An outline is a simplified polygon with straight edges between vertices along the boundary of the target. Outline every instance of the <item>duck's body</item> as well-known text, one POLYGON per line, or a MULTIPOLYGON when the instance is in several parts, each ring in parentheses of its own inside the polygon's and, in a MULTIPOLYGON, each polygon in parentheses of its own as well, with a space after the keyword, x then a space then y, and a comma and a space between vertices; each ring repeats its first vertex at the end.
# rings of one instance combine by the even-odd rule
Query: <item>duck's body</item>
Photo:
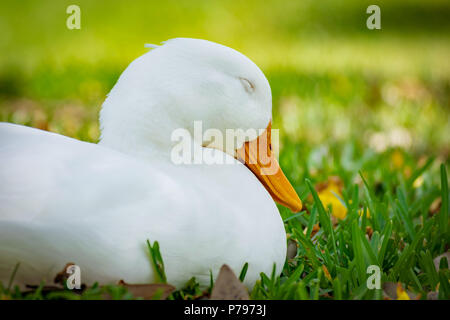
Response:
POLYGON ((271 197, 251 172, 235 159, 235 165, 209 165, 179 166, 164 162, 137 159, 112 149, 27 127, 4 123, 0 125, 0 201, 1 205, 0 226, 0 279, 7 283, 16 262, 22 262, 16 277, 16 283, 35 284, 44 279, 50 282, 66 263, 73 262, 80 266, 84 283, 114 283, 121 279, 129 283, 151 283, 154 278, 146 246, 146 239, 159 241, 169 282, 181 287, 188 279, 186 275, 193 275, 203 284, 209 284, 209 270, 217 271, 224 262, 237 271, 248 261, 250 267, 246 278, 249 285, 254 283, 260 272, 270 273, 274 262, 280 268, 284 262, 286 243, 283 224, 271 197))
MULTIPOLYGON (((221 265, 227 263, 237 274, 246 262, 250 263, 245 283, 251 288, 261 272, 270 273, 275 263, 279 272, 283 266, 286 253, 286 238, 282 220, 274 202, 261 183, 269 185, 268 190, 278 188, 276 199, 282 198, 284 177, 275 176, 277 180, 256 177, 249 169, 224 151, 201 147, 202 154, 218 154, 234 164, 208 164, 176 165, 170 158, 172 143, 169 134, 179 127, 192 131, 191 122, 203 113, 211 113, 210 108, 217 106, 220 116, 233 111, 221 111, 233 96, 241 97, 235 102, 253 114, 255 105, 271 104, 267 81, 256 66, 231 49, 200 40, 181 39, 165 45, 143 56, 131 64, 121 77, 104 104, 101 117, 102 139, 101 144, 92 144, 36 129, 5 123, 0 124, 0 281, 7 282, 17 262, 20 266, 15 279, 16 285, 36 284, 43 280, 51 282, 56 273, 70 261, 80 266, 82 283, 116 283, 121 279, 129 283, 151 283, 154 277, 145 240, 159 241, 168 282, 180 287, 193 276, 204 285, 209 284, 211 270, 215 278, 221 265), (240 63, 235 72, 250 71, 251 80, 262 93, 233 92, 242 89, 239 72, 236 77, 224 66, 226 71, 217 72, 229 54, 240 63), (187 56, 190 64, 197 58, 199 66, 188 72, 171 64, 187 56), (185 90, 167 89, 167 83, 154 79, 170 77, 185 90), (209 51, 226 55, 211 63, 200 53, 209 51), (205 84, 213 83, 213 97, 205 99, 205 84), (205 73, 205 63, 211 70, 205 73), (158 96, 161 92, 172 97, 158 96), (218 85, 220 79, 226 86, 218 85), (153 78, 145 78, 148 72, 153 78), (234 87, 227 93, 226 87, 234 87), (185 79, 191 77, 202 81, 185 79)), ((271 105, 242 123, 265 128, 271 117, 271 105)), ((213 113, 204 117, 204 125, 209 128, 216 124, 220 129, 240 127, 239 119, 217 121, 213 113)))

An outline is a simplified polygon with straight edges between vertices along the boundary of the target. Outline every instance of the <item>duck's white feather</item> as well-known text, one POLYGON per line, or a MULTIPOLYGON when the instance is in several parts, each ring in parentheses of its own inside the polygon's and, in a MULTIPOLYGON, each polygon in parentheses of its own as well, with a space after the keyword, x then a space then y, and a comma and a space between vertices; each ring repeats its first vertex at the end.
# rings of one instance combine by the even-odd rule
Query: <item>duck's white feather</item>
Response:
MULTIPOLYGON (((83 142, 56 134, 13 124, 0 123, 0 281, 7 282, 16 263, 21 262, 16 278, 18 284, 35 284, 44 279, 49 282, 66 263, 73 262, 80 266, 82 281, 88 284, 95 282, 114 283, 121 279, 131 283, 148 283, 153 281, 153 275, 146 248, 146 239, 159 241, 169 283, 181 286, 193 275, 204 285, 208 285, 210 269, 215 277, 221 265, 226 262, 238 273, 246 261, 249 262, 246 284, 252 287, 260 272, 270 273, 275 262, 279 271, 285 262, 286 242, 283 224, 273 200, 252 173, 239 162, 232 165, 192 165, 188 168, 161 161, 145 161, 100 145, 83 142)), ((221 152, 205 148, 203 152, 221 152)))

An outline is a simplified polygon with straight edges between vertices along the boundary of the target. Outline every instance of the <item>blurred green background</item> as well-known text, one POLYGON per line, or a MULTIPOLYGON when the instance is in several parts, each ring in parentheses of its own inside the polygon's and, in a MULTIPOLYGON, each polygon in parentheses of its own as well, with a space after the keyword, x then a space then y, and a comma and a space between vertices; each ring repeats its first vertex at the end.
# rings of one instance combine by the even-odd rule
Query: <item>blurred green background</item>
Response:
MULTIPOLYGON (((449 287, 429 270, 433 270, 432 258, 448 250, 448 233, 446 227, 445 171, 438 168, 442 162, 449 168, 450 142, 450 0, 387 0, 383 1, 347 0, 295 1, 257 0, 200 1, 196 0, 136 1, 41 0, 37 1, 0 1, 0 120, 22 124, 56 132, 87 141, 98 142, 99 132, 97 118, 102 103, 121 73, 131 61, 148 51, 143 45, 178 37, 202 38, 229 46, 248 56, 264 71, 272 87, 273 101, 273 128, 280 128, 281 145, 280 164, 309 211, 293 219, 288 209, 279 206, 289 238, 299 241, 293 230, 310 229, 315 221, 315 206, 304 179, 311 178, 325 207, 331 205, 333 216, 347 217, 334 229, 339 243, 354 243, 353 223, 357 212, 366 212, 369 223, 366 227, 366 214, 361 220, 361 229, 372 237, 371 244, 376 250, 385 225, 392 225, 393 234, 386 255, 382 254, 383 281, 401 282, 413 286, 415 292, 434 293, 440 281, 443 294, 449 287), (375 3, 381 7, 381 30, 368 30, 366 7, 375 3), (73 3, 81 7, 81 30, 68 30, 66 8, 73 3), (374 206, 370 195, 362 197, 363 183, 359 172, 364 176, 376 202, 374 206), (428 270, 416 261, 427 261, 428 270), (432 220, 433 229, 423 226, 432 220)), ((315 254, 332 277, 340 277, 344 290, 333 290, 333 295, 359 299, 371 295, 357 287, 359 274, 353 267, 358 263, 357 252, 344 248, 337 254, 326 228, 319 231, 314 244, 315 254), (343 259, 340 265, 321 258, 328 251, 343 259)), ((309 266, 309 251, 303 251, 301 242, 298 257, 285 265, 284 276, 292 274, 297 262, 306 263, 304 285, 319 298, 320 275, 314 265, 309 266)), ((329 296, 331 284, 323 278, 321 296, 329 296)), ((444 281, 449 275, 441 270, 444 281)))
MULTIPOLYGON (((282 144, 292 146, 281 160, 287 163, 297 159, 300 154, 308 154, 307 164, 311 172, 324 167, 323 157, 332 162, 335 154, 352 164, 367 153, 376 154, 399 148, 415 159, 432 156, 447 162, 450 149, 449 101, 450 87, 450 2, 442 0, 420 1, 355 1, 191 1, 2 1, 0 5, 0 120, 30 125, 89 141, 97 141, 99 135, 97 114, 106 95, 124 69, 133 59, 146 52, 144 43, 157 43, 175 37, 203 38, 229 46, 247 55, 264 71, 272 86, 274 127, 282 129, 282 144), (366 9, 371 3, 381 6, 381 30, 367 30, 366 25, 366 9), (66 26, 66 7, 75 3, 81 7, 81 30, 69 30, 66 26)), ((291 173, 298 182, 304 175, 303 168, 293 169, 291 173)))

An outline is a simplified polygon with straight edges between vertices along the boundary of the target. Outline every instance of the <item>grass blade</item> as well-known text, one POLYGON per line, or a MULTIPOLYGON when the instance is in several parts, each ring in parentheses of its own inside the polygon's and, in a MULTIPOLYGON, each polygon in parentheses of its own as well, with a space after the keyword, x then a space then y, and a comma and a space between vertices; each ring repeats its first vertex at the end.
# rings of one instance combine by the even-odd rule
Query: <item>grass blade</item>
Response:
POLYGON ((248 268, 248 263, 246 262, 243 267, 240 273, 239 278, 240 281, 243 282, 245 278, 248 268))
POLYGON ((156 240, 152 246, 149 240, 147 240, 147 244, 151 260, 152 265, 155 273, 155 282, 160 283, 166 283, 167 281, 164 269, 164 263, 161 256, 159 248, 159 244, 156 240))
POLYGON ((441 178, 441 194, 442 200, 441 209, 439 215, 439 222, 440 230, 441 234, 445 235, 447 232, 449 220, 449 210, 448 201, 449 203, 448 185, 447 174, 446 169, 444 164, 441 164, 440 168, 441 178))

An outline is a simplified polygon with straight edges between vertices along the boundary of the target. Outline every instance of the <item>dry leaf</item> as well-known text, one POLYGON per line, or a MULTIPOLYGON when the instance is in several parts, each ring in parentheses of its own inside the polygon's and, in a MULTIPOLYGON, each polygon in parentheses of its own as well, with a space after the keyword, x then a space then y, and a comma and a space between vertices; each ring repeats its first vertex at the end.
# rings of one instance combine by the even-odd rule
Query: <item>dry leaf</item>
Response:
POLYGON ((332 278, 326 266, 324 265, 322 265, 322 268, 324 272, 324 274, 329 281, 332 281, 332 278))
POLYGON ((236 276, 228 265, 224 264, 221 268, 213 289, 211 296, 211 300, 249 300, 249 295, 247 289, 243 284, 236 276))
MULTIPOLYGON (((25 295, 35 293, 38 289, 42 295, 45 295, 54 292, 63 292, 64 288, 60 286, 48 286, 34 285, 26 284, 25 287, 30 290, 26 290, 22 291, 22 294, 25 295)), ((82 284, 81 289, 73 289, 74 294, 75 293, 80 294, 86 289, 86 285, 82 284)))
MULTIPOLYGON (((313 229, 312 229, 310 237, 313 238, 314 236, 320 229, 319 223, 316 223, 313 227, 313 229)), ((303 231, 304 235, 308 234, 307 233, 307 229, 306 227, 303 231)))
POLYGON ((391 282, 384 282, 382 286, 383 292, 383 296, 388 299, 396 299, 397 297, 397 293, 396 291, 397 287, 397 283, 391 282))
POLYGON ((157 297, 161 300, 165 300, 175 289, 175 287, 171 285, 167 284, 127 284, 121 279, 118 284, 125 287, 134 297, 140 297, 144 299, 152 299, 157 297))
POLYGON ((287 251, 287 259, 289 260, 295 258, 295 257, 297 254, 297 244, 294 240, 290 239, 288 240, 287 251))
POLYGON ((427 300, 438 300, 439 298, 438 299, 439 293, 436 291, 430 291, 432 292, 428 292, 427 295, 427 300))
POLYGON ((442 198, 440 197, 439 197, 433 201, 430 206, 429 211, 429 215, 431 216, 439 212, 441 207, 442 202, 442 198))
POLYGON ((67 263, 63 269, 58 273, 57 274, 54 279, 54 283, 59 284, 60 284, 63 286, 65 285, 67 280, 70 276, 72 274, 67 273, 68 266, 75 265, 75 263, 70 262, 68 263, 67 263))
POLYGON ((369 238, 369 240, 371 239, 373 234, 373 230, 370 226, 366 226, 366 233, 369 238))
POLYGON ((390 299, 397 300, 415 300, 420 299, 420 295, 418 295, 408 290, 404 289, 401 283, 388 282, 384 282, 382 287, 383 291, 383 295, 385 300, 392 300, 390 299))
MULTIPOLYGON (((64 288, 66 285, 68 279, 71 275, 71 274, 66 272, 69 266, 76 265, 76 264, 72 262, 68 262, 65 266, 55 277, 54 279, 54 283, 60 285, 64 288)), ((82 283, 80 289, 73 288, 73 292, 77 293, 81 293, 87 288, 86 284, 82 283)), ((56 287, 49 286, 46 291, 54 291, 55 289, 54 288, 56 287)))
POLYGON ((450 265, 450 251, 448 251, 444 253, 435 258, 433 261, 437 272, 439 272, 439 267, 441 258, 446 257, 447 259, 448 264, 450 265))

